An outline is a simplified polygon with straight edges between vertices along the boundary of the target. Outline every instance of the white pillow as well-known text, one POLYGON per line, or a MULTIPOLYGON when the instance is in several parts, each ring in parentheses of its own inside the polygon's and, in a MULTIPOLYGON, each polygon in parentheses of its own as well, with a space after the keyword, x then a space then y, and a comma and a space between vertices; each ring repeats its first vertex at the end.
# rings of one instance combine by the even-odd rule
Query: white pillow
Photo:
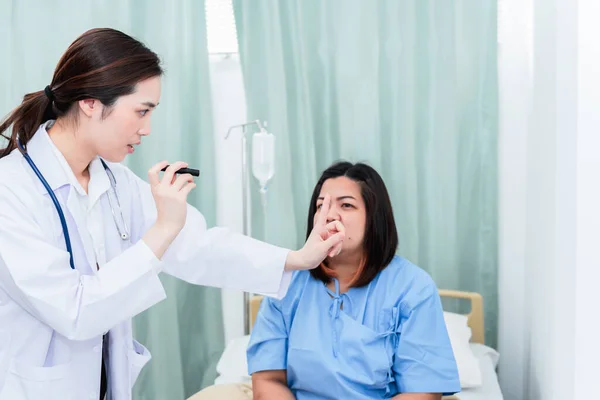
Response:
POLYGON ((216 371, 219 376, 215 379, 215 384, 228 383, 233 383, 246 382, 252 380, 248 374, 246 352, 249 342, 250 336, 246 335, 235 339, 229 342, 220 358, 216 367, 216 371))
POLYGON ((478 359, 475 356, 470 346, 470 341, 472 333, 467 323, 467 316, 448 312, 444 312, 444 316, 451 344, 457 365, 461 387, 462 389, 469 388, 474 388, 482 386, 482 376, 478 359))

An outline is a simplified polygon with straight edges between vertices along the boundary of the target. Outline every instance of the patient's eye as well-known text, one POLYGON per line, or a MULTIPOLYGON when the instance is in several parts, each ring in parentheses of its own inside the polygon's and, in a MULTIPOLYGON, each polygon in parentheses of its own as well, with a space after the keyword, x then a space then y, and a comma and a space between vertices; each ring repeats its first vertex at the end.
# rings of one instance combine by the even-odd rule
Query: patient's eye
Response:
POLYGON ((353 205, 349 203, 343 203, 342 206, 342 208, 354 208, 354 205, 353 205))

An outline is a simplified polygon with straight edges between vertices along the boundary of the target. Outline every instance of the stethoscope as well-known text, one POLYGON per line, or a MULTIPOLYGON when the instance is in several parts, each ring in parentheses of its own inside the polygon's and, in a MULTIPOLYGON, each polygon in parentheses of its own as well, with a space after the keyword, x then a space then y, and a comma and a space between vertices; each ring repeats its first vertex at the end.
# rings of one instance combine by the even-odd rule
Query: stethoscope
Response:
MULTIPOLYGON (((23 155, 26 160, 41 182, 44 186, 53 202, 59 216, 62 228, 67 250, 70 256, 70 267, 75 270, 73 254, 69 233, 64 214, 61 206, 52 189, 27 152, 21 144, 19 140, 17 140, 17 144, 23 155)), ((123 227, 121 227, 117 220, 117 216, 114 209, 110 194, 107 196, 116 227, 121 239, 125 240, 129 239, 129 231, 124 217, 122 211, 116 188, 116 180, 112 172, 104 160, 100 159, 101 162, 108 176, 112 189, 112 193, 116 199, 117 207, 119 211, 123 227)))

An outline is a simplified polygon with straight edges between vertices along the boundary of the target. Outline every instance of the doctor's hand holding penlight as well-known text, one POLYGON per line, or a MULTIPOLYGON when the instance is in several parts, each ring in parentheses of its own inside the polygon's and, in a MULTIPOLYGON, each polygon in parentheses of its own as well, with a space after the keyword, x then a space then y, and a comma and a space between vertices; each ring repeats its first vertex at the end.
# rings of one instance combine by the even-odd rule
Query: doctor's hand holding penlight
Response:
POLYGON ((187 168, 187 163, 179 162, 169 165, 165 160, 153 166, 148 172, 148 178, 150 183, 152 195, 155 201, 157 213, 156 223, 148 230, 143 239, 159 258, 164 254, 170 244, 184 227, 187 214, 187 198, 191 190, 196 187, 191 174, 181 174, 177 176, 176 173, 183 168, 187 168), (165 173, 160 180, 159 172, 165 170, 165 173))

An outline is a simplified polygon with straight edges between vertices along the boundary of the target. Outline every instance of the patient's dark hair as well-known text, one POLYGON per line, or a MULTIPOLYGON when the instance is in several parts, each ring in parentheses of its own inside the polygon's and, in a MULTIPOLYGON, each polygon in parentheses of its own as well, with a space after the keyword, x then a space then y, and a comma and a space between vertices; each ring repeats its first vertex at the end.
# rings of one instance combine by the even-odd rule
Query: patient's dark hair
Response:
MULTIPOLYGON (((363 245, 365 256, 351 284, 352 288, 364 286, 371 282, 379 272, 385 268, 392 260, 398 247, 398 236, 392 207, 388 192, 383 180, 376 170, 366 164, 360 163, 353 164, 349 162, 341 161, 332 165, 323 172, 313 191, 309 207, 307 225, 307 239, 313 228, 314 217, 317 210, 317 201, 323 185, 326 180, 344 176, 358 183, 361 188, 361 193, 366 209, 366 224, 363 245)), ((313 277, 327 283, 335 276, 334 272, 323 263, 320 268, 316 268, 310 271, 313 277)))

